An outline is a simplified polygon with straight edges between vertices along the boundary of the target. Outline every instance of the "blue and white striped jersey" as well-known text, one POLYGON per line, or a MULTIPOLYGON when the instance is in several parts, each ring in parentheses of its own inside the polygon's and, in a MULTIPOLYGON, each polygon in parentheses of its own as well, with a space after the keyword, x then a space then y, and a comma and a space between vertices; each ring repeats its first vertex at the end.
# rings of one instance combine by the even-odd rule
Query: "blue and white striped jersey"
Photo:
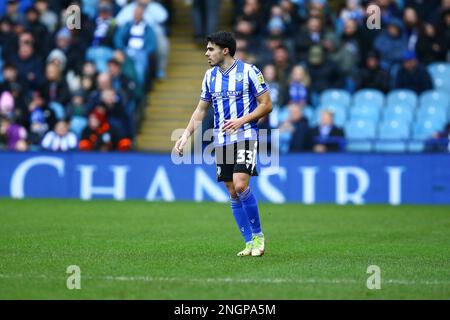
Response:
POLYGON ((245 125, 239 129, 239 131, 231 135, 221 132, 225 120, 240 118, 252 112, 257 106, 257 102, 256 98, 266 92, 268 89, 263 76, 259 69, 253 65, 236 60, 230 68, 224 72, 217 66, 207 70, 203 80, 201 95, 201 99, 213 103, 214 113, 214 140, 216 146, 224 145, 245 140, 257 140, 258 130, 256 121, 245 125))

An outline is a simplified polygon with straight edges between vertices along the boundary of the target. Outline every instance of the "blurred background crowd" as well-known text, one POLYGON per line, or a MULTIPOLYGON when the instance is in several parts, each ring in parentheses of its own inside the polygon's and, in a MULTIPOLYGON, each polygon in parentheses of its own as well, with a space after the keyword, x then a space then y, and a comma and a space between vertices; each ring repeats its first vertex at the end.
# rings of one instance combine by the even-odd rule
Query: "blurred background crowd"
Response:
MULTIPOLYGON (((259 123, 260 128, 280 130, 280 151, 284 153, 307 151, 323 152, 354 151, 449 151, 450 119, 450 66, 449 62, 450 28, 450 0, 266 0, 233 0, 234 8, 232 29, 237 39, 236 58, 255 64, 261 69, 270 87, 274 111, 259 123), (374 28, 366 7, 375 3, 380 9, 380 29, 374 28)), ((7 0, 0 3, 0 147, 11 150, 133 150, 147 96, 151 94, 153 81, 166 78, 172 8, 172 1, 84 0, 80 1, 32 0, 7 0), (66 27, 66 8, 73 4, 82 7, 82 28, 70 30, 66 27)), ((191 0, 195 42, 202 46, 206 35, 217 30, 221 0, 191 0)), ((211 125, 212 111, 204 125, 204 129, 211 125)))
POLYGON ((132 1, 87 0, 81 1, 27 0, 9 0, 1 2, 0 11, 0 112, 1 120, 0 145, 9 150, 42 150, 65 151, 77 149, 86 150, 116 150, 125 151, 134 149, 136 136, 146 99, 154 80, 165 78, 168 52, 168 41, 169 11, 163 4, 146 0, 132 1), (71 4, 81 8, 81 25, 79 29, 66 27, 71 4))

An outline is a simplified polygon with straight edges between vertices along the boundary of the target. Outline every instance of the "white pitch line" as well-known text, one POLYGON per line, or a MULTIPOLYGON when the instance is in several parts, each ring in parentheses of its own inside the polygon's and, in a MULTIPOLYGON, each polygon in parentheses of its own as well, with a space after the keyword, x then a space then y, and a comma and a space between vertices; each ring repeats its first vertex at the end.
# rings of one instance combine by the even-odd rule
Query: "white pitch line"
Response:
MULTIPOLYGON (((312 278, 296 279, 277 278, 267 279, 250 279, 228 278, 188 278, 166 277, 133 276, 85 276, 81 275, 81 279, 111 281, 116 281, 159 282, 174 282, 207 283, 236 283, 267 284, 282 284, 286 283, 305 284, 352 284, 363 283, 365 286, 365 280, 345 279, 316 279, 312 278)), ((382 284, 405 285, 425 285, 429 286, 450 285, 450 281, 416 281, 397 279, 382 279, 382 284)), ((0 278, 23 278, 46 279, 67 279, 63 277, 50 276, 44 275, 0 274, 0 278)))

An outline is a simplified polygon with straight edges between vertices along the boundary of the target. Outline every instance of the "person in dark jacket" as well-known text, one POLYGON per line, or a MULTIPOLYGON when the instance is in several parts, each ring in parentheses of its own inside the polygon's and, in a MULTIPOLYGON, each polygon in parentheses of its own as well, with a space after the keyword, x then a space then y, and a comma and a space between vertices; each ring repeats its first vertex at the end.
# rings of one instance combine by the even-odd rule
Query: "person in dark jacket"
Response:
POLYGON ((341 150, 341 145, 339 141, 330 141, 330 138, 335 139, 344 138, 344 131, 340 128, 334 125, 333 114, 331 111, 325 110, 321 114, 321 123, 316 127, 311 130, 312 146, 313 151, 318 153, 333 152, 337 152, 341 150))
POLYGON ((403 64, 396 76, 395 81, 395 89, 409 89, 415 91, 418 95, 425 91, 433 88, 432 80, 430 75, 427 69, 418 62, 416 55, 413 51, 407 51, 404 55, 403 60, 403 64))
POLYGON ((406 38, 403 33, 403 26, 401 21, 397 19, 391 19, 388 24, 386 30, 383 30, 381 34, 376 38, 374 43, 374 47, 380 55, 380 64, 383 69, 388 70, 395 64, 401 62, 402 56, 404 52, 408 49, 408 43, 406 38))
POLYGON ((71 94, 70 93, 68 85, 62 74, 60 66, 54 63, 50 63, 46 65, 46 80, 43 86, 41 91, 45 100, 48 102, 57 102, 65 107, 69 103, 71 94))
POLYGON ((368 53, 365 65, 355 76, 356 76, 358 87, 358 89, 363 89, 367 88, 376 89, 386 93, 388 92, 390 79, 389 73, 382 69, 379 64, 379 55, 375 51, 371 51, 373 52, 368 53))
POLYGON ((311 84, 310 89, 313 96, 320 94, 323 90, 331 88, 343 88, 343 78, 341 74, 337 65, 333 62, 328 59, 324 50, 322 46, 314 46, 309 49, 308 62, 307 66, 310 74, 311 80, 311 84))
POLYGON ((417 55, 420 61, 425 64, 429 64, 436 61, 445 61, 449 43, 447 41, 445 37, 445 33, 437 31, 434 25, 429 23, 425 23, 420 32, 416 46, 417 55))

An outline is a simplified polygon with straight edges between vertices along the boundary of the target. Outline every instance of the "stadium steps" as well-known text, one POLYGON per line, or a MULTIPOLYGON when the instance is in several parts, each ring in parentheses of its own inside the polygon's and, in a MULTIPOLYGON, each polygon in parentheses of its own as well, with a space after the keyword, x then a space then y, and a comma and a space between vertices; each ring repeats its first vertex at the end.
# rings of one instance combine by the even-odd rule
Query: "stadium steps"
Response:
MULTIPOLYGON (((201 83, 205 72, 208 67, 204 54, 205 48, 194 43, 193 38, 193 26, 191 8, 186 0, 176 0, 173 2, 174 12, 173 25, 171 29, 169 59, 166 80, 156 81, 153 89, 149 96, 148 105, 145 111, 144 118, 137 140, 137 146, 139 150, 155 152, 170 152, 175 142, 171 140, 172 132, 176 129, 184 129, 199 100, 201 83)), ((230 29, 232 16, 232 0, 224 0, 221 5, 220 18, 220 29, 230 29)))

